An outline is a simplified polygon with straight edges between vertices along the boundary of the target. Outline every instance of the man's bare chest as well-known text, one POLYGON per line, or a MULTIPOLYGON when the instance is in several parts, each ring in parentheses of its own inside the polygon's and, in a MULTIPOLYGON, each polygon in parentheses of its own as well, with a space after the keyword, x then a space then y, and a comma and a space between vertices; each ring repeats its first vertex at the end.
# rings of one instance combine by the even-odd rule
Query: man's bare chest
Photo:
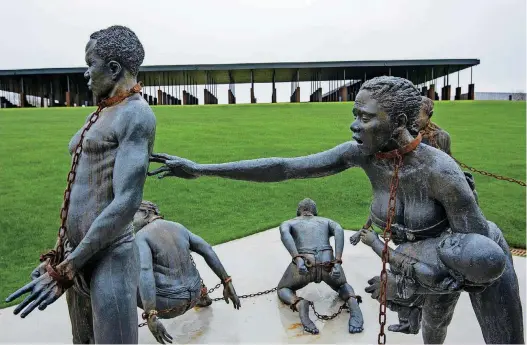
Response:
POLYGON ((88 126, 88 122, 83 125, 75 134, 71 139, 68 146, 71 156, 74 152, 82 139, 82 152, 87 155, 104 153, 116 149, 118 145, 118 142, 116 132, 114 128, 115 118, 115 114, 111 113, 107 113, 105 114, 101 114, 100 118, 85 132, 85 128, 88 126))

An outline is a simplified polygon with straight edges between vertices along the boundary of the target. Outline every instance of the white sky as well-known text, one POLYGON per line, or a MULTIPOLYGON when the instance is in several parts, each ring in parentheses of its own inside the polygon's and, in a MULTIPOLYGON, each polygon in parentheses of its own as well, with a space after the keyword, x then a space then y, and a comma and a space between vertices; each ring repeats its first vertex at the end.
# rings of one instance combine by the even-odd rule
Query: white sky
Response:
MULTIPOLYGON (((84 66, 84 47, 91 33, 114 24, 126 25, 136 32, 145 47, 146 54, 144 65, 300 61, 408 59, 479 58, 482 63, 473 69, 473 79, 477 91, 526 92, 526 0, 325 0, 140 0, 93 0, 89 1, 55 0, 1 0, 0 30, 2 37, 0 44, 0 69, 84 66)), ((271 86, 267 84, 256 84, 255 89, 258 102, 271 102, 271 86)), ((249 102, 249 85, 236 85, 236 95, 239 103, 249 102)), ((278 102, 289 100, 290 83, 278 85, 278 102)), ((470 79, 470 69, 460 74, 460 82, 465 94, 470 79)), ((310 84, 301 83, 301 101, 309 100, 310 84)), ((227 86, 218 88, 220 103, 227 102, 227 86)), ((457 75, 451 75, 450 82, 454 89, 457 85, 457 75)), ((198 95, 202 103, 203 93, 201 88, 198 95)), ((438 80, 438 86, 442 87, 442 80, 438 80)), ((324 92, 329 89, 325 83, 324 92)))

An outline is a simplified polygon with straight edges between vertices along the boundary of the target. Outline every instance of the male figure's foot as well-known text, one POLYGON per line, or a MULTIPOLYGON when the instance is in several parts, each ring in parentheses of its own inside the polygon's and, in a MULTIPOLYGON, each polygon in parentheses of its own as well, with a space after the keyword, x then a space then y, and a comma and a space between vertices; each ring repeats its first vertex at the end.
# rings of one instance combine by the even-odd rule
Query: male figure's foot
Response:
POLYGON ((297 307, 300 317, 301 322, 305 331, 312 334, 318 334, 319 332, 318 328, 315 325, 309 317, 309 301, 305 300, 302 300, 297 303, 297 307))
POLYGON ((349 333, 359 333, 363 331, 363 327, 364 323, 362 313, 360 309, 359 305, 356 299, 352 297, 350 298, 349 298, 347 303, 349 308, 350 315, 349 324, 349 333))
POLYGON ((407 334, 416 334, 419 332, 413 332, 410 328, 410 323, 408 322, 402 322, 399 324, 390 325, 388 328, 389 331, 393 332, 397 332, 407 334))

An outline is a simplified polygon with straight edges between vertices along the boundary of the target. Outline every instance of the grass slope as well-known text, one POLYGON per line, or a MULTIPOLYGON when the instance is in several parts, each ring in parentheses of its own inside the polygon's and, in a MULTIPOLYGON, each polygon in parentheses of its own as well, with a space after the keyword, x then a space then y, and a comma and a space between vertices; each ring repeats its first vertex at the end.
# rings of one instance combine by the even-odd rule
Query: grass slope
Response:
MULTIPOLYGON (((59 222, 59 211, 70 161, 67 148, 70 138, 83 123, 90 109, 84 108, 53 108, 49 109, 9 109, 0 111, 0 188, 2 216, 0 222, 0 275, 2 282, 0 293, 2 299, 28 281, 30 272, 37 263, 38 255, 54 245, 59 222)), ((294 217, 297 202, 307 196, 318 202, 320 214, 334 219, 348 229, 360 228, 366 218, 371 197, 371 187, 364 173, 358 169, 351 169, 338 175, 325 178, 264 184, 213 178, 192 180, 148 178, 143 198, 156 202, 166 217, 182 223, 211 243, 216 244, 248 235, 277 225, 283 220, 294 217)), ((154 107, 158 123, 155 150, 185 157, 202 163, 221 162, 270 156, 293 156, 309 154, 324 150, 350 139, 351 103, 292 104, 218 106, 154 107)), ((525 180, 525 102, 436 102, 435 122, 451 133, 453 154, 462 161, 477 168, 525 180)), ((510 245, 525 247, 525 187, 476 175, 476 183, 484 216, 500 225, 510 245)))

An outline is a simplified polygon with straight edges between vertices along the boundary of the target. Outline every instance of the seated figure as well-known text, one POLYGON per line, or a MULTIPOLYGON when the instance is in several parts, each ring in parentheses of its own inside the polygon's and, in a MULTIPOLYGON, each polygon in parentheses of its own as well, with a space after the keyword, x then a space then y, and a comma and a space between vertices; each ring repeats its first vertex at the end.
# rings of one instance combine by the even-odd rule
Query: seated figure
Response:
MULTIPOLYGON (((390 331, 412 334, 417 334, 420 328, 422 312, 422 306, 425 294, 446 294, 454 292, 464 291, 476 293, 481 292, 500 277, 504 271, 507 258, 505 254, 498 244, 488 237, 478 234, 444 233, 439 237, 427 239, 413 243, 406 243, 399 246, 394 250, 389 249, 388 261, 391 271, 396 276, 398 290, 397 295, 403 297, 388 301, 387 306, 393 311, 398 312, 399 324, 389 326, 390 331), (474 271, 474 267, 480 268, 474 271)), ((351 238, 352 245, 358 243, 360 239, 364 243, 372 248, 376 254, 382 257, 384 243, 372 229, 362 229, 351 238)))
POLYGON ((159 213, 158 206, 148 201, 143 201, 133 220, 134 231, 136 232, 136 242, 139 249, 141 271, 137 298, 139 308, 144 310, 143 317, 146 321, 149 329, 159 343, 171 342, 172 338, 166 331, 159 318, 167 319, 179 316, 195 306, 209 306, 212 302, 191 257, 191 251, 195 252, 203 257, 208 265, 221 280, 224 286, 223 295, 226 304, 231 300, 235 309, 240 309, 240 302, 231 281, 218 257, 210 245, 200 237, 192 233, 181 224, 165 220, 159 213))
POLYGON ((359 305, 360 297, 355 295, 353 288, 347 283, 345 275, 341 265, 341 260, 344 244, 344 232, 339 224, 329 219, 317 216, 317 210, 315 202, 310 199, 304 199, 299 203, 296 218, 283 222, 280 226, 281 240, 292 257, 292 261, 289 265, 278 285, 278 298, 293 310, 299 312, 301 321, 305 331, 316 335, 320 332, 309 317, 309 306, 310 302, 296 296, 296 291, 313 282, 318 283, 323 281, 339 294, 340 298, 346 302, 350 311, 349 328, 349 333, 358 333, 363 331, 363 318, 359 305), (331 236, 335 237, 335 255, 329 241, 331 236))

